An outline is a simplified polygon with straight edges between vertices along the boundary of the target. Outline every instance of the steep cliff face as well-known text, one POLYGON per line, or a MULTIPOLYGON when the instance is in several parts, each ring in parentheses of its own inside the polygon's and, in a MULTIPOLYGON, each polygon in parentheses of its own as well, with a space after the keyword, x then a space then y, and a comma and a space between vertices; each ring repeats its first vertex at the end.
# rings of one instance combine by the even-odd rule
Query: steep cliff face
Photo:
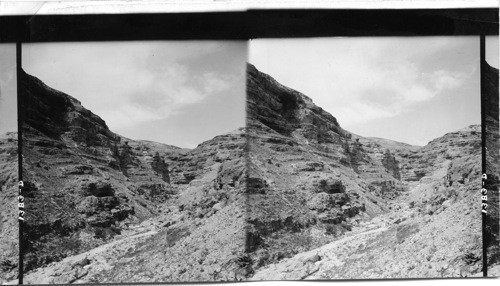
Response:
POLYGON ((298 92, 283 86, 267 75, 260 72, 253 66, 248 64, 247 78, 248 170, 248 195, 247 208, 249 228, 247 250, 253 254, 255 268, 322 244, 329 240, 342 235, 352 228, 352 222, 361 218, 367 218, 384 212, 388 207, 385 197, 395 197, 401 190, 399 163, 389 150, 375 141, 352 134, 342 129, 334 117, 314 104, 310 98, 298 92))
POLYGON ((36 130, 38 134, 42 134, 52 139, 69 140, 82 145, 87 145, 108 146, 113 142, 120 141, 120 138, 109 130, 105 122, 101 118, 82 106, 80 102, 73 97, 51 88, 38 79, 22 71, 20 80, 23 91, 21 94, 24 105, 24 128, 30 129, 31 131, 36 130))
POLYGON ((260 72, 252 65, 248 63, 247 70, 247 91, 248 95, 247 100, 247 125, 255 132, 263 132, 276 133, 280 135, 292 137, 300 143, 318 146, 322 144, 333 147, 344 142, 342 141, 351 136, 339 126, 336 119, 330 114, 314 104, 310 98, 301 93, 282 85, 266 74, 260 72))
POLYGON ((202 143, 191 150, 154 142, 127 139, 110 131, 102 119, 83 107, 80 102, 68 95, 52 89, 27 73, 21 76, 23 101, 25 105, 23 132, 23 145, 26 203, 25 267, 28 272, 26 281, 51 283, 98 282, 199 281, 243 279, 247 274, 244 250, 245 230, 245 132, 243 128, 202 143))
MULTIPOLYGON (((478 197, 473 196, 473 189, 480 176, 480 127, 472 126, 440 137, 421 147, 379 138, 365 138, 342 129, 335 118, 317 106, 305 95, 281 85, 249 64, 247 76, 248 171, 247 206, 248 235, 246 248, 251 260, 256 279, 303 279, 309 270, 316 271, 320 257, 307 258, 302 254, 334 241, 348 241, 368 230, 379 229, 383 234, 374 240, 378 246, 369 249, 370 259, 375 255, 389 259, 388 253, 401 260, 402 265, 410 264, 414 247, 408 242, 410 238, 419 245, 424 253, 430 248, 428 240, 441 244, 452 231, 461 232, 454 227, 446 226, 447 234, 440 236, 424 225, 435 220, 435 227, 445 222, 459 219, 461 210, 468 210, 458 225, 471 228, 461 234, 464 241, 469 241, 469 245, 450 245, 451 251, 443 254, 442 260, 455 261, 453 266, 470 274, 478 270, 476 257, 481 246, 473 240, 480 232, 476 224, 479 217, 469 211, 474 207, 478 197), (398 253, 388 250, 393 242, 401 246, 398 253), (473 262, 462 260, 462 255, 469 255, 473 262)), ((329 264, 329 268, 336 269, 316 278, 418 277, 419 268, 413 272, 402 268, 394 277, 388 269, 378 269, 375 274, 368 266, 373 265, 371 261, 359 259, 359 263, 348 262, 354 268, 345 267, 337 268, 329 264)), ((451 269, 439 274, 454 276, 451 269)), ((337 254, 324 254, 330 257, 342 257, 337 254)), ((423 265, 435 263, 429 258, 423 265)))
MULTIPOLYGON (((163 157, 157 153, 157 149, 119 136, 110 131, 102 119, 88 110, 81 106, 80 102, 68 95, 50 88, 34 77, 24 73, 20 76, 22 100, 24 104, 23 141, 23 167, 26 184, 26 207, 25 268, 29 270, 62 258, 94 247, 105 242, 121 232, 127 223, 141 221, 157 213, 157 203, 164 201, 174 193, 168 182, 168 173, 161 171, 163 157)), ((161 152, 179 149, 164 145, 161 152)))

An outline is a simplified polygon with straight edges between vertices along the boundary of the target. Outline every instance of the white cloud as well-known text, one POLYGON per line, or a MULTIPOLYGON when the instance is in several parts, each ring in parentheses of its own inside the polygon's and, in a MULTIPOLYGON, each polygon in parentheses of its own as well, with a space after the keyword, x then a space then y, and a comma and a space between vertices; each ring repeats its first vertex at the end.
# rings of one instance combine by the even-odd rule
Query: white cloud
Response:
POLYGON ((441 70, 440 70, 433 72, 432 77, 429 79, 432 83, 436 91, 437 92, 441 92, 445 90, 457 88, 463 83, 463 80, 466 75, 463 73, 456 73, 458 72, 453 73, 448 71, 441 70))
POLYGON ((161 119, 161 117, 155 113, 149 112, 143 108, 138 107, 130 104, 125 105, 117 106, 107 112, 106 117, 106 121, 109 127, 110 125, 115 128, 120 129, 135 125, 144 122, 161 119))
POLYGON ((316 104, 333 114, 343 126, 350 126, 375 119, 393 117, 410 109, 416 104, 431 100, 442 93, 460 87, 464 78, 469 75, 464 72, 454 72, 444 69, 433 71, 426 70, 420 65, 423 57, 431 55, 449 47, 453 39, 445 37, 438 38, 352 38, 348 39, 338 38, 298 40, 259 40, 251 42, 250 53, 250 61, 258 68, 274 77, 280 82, 312 97, 316 104))
POLYGON ((211 94, 223 91, 223 90, 227 90, 236 79, 234 76, 222 76, 217 74, 213 72, 209 72, 204 74, 203 75, 200 79, 201 82, 203 87, 203 90, 207 93, 211 94))
MULTIPOLYGON (((229 81, 224 76, 214 73, 210 73, 199 76, 195 76, 190 73, 185 66, 174 64, 162 69, 160 73, 153 72, 145 70, 140 73, 122 74, 121 77, 125 79, 119 87, 113 87, 113 91, 116 95, 115 98, 122 94, 122 102, 118 107, 115 105, 106 106, 100 110, 96 108, 96 113, 101 115, 108 122, 109 126, 118 130, 124 127, 126 121, 127 127, 147 121, 164 119, 181 110, 187 105, 200 103, 208 97, 215 96, 219 92, 228 89, 231 85, 229 81), (124 115, 129 115, 128 119, 124 120, 124 115)), ((99 92, 106 92, 106 90, 102 90, 99 92)))
POLYGON ((81 100, 83 105, 103 118, 111 129, 118 131, 123 128, 149 121, 167 118, 188 105, 199 103, 212 96, 231 87, 235 78, 216 71, 204 72, 197 71, 197 63, 188 62, 194 58, 203 57, 218 49, 218 44, 214 42, 178 42, 162 43, 132 42, 123 44, 118 43, 111 45, 103 43, 75 44, 40 44, 26 45, 24 67, 28 72, 38 77, 50 86, 65 92, 81 100))
POLYGON ((456 73, 441 70, 434 72, 429 75, 424 75, 410 63, 403 63, 397 67, 382 69, 376 66, 367 66, 357 72, 346 75, 337 73, 332 77, 337 77, 339 84, 346 83, 345 87, 337 89, 343 93, 340 97, 349 98, 349 103, 342 102, 335 97, 330 97, 327 101, 320 95, 318 104, 325 104, 324 108, 333 112, 345 126, 364 122, 375 119, 393 117, 407 111, 416 104, 431 100, 442 93, 460 87, 465 74, 456 72, 456 73), (352 116, 353 112, 357 116, 352 116))

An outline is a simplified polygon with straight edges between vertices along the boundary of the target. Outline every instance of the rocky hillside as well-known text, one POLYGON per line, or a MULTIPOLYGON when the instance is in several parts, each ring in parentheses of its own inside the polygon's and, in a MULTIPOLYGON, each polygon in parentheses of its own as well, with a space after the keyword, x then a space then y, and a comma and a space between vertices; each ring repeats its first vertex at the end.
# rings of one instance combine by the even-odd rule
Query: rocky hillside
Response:
POLYGON ((26 205, 25 270, 39 279, 47 279, 51 282, 68 283, 81 279, 85 281, 138 282, 155 281, 234 280, 239 274, 238 260, 244 250, 244 134, 243 129, 210 140, 191 150, 154 142, 130 140, 112 132, 101 118, 82 106, 80 102, 72 97, 49 87, 33 76, 23 73, 20 79, 24 105, 23 146, 26 205), (63 259, 98 249, 107 249, 123 240, 135 241, 122 253, 114 253, 108 258, 116 261, 122 258, 128 260, 127 264, 113 263, 113 267, 102 267, 99 261, 88 261, 85 273, 69 268, 52 276, 35 274, 63 259), (143 240, 132 239, 138 235, 143 240), (221 243, 227 247, 220 250, 221 243))
MULTIPOLYGON (((36 78, 24 73, 20 79, 22 86, 21 94, 24 102, 23 143, 23 167, 26 184, 26 215, 25 268, 30 270, 73 254, 96 247, 120 233, 128 223, 138 222, 157 214, 157 204, 164 201, 175 193, 168 183, 169 175, 163 158, 155 147, 137 143, 112 133, 101 118, 84 108, 79 101, 63 93, 50 88, 36 78)), ((176 149, 169 146, 164 146, 163 150, 176 149)))
POLYGON ((344 130, 333 116, 314 104, 309 97, 282 85, 249 64, 247 78, 248 194, 247 212, 248 232, 246 247, 254 274, 252 279, 304 279, 319 271, 318 264, 323 263, 328 266, 320 276, 313 276, 321 279, 403 277, 458 276, 456 269, 468 268, 459 273, 466 275, 479 271, 480 243, 477 239, 480 235, 479 214, 471 210, 478 205, 474 190, 479 184, 481 152, 480 127, 473 126, 436 138, 423 148, 379 138, 364 138, 344 130), (351 241, 363 244, 362 256, 339 255, 340 244, 330 245, 336 241, 351 241), (429 270, 439 264, 452 261, 454 270, 429 270), (437 251, 439 245, 449 247, 440 257, 424 256, 437 251), (387 261, 398 257, 399 270, 391 270, 387 261), (327 257, 321 257, 321 246, 336 252, 327 257), (414 263, 416 251, 424 257, 418 266, 414 263), (333 267, 331 259, 338 259, 339 268, 333 267), (460 243, 450 243, 458 234, 460 243), (456 221, 456 225, 449 225, 449 221, 456 221), (360 240, 358 234, 366 238, 360 240))
POLYGON ((18 191, 17 184, 18 176, 17 133, 0 134, 0 205, 2 206, 0 209, 0 282, 12 279, 17 276, 18 253, 18 238, 17 201, 18 191))

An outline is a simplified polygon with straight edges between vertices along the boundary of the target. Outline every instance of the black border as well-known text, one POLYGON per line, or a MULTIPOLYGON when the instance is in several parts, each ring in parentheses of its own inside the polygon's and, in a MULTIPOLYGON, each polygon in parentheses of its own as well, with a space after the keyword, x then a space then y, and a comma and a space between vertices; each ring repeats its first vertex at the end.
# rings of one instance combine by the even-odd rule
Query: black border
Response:
POLYGON ((82 15, 0 16, 0 42, 48 42, 71 41, 109 41, 210 39, 245 40, 255 38, 312 37, 343 36, 421 36, 444 35, 498 35, 499 8, 483 8, 481 9, 449 9, 369 10, 364 9, 354 10, 308 10, 304 9, 284 10, 250 10, 243 12, 177 13, 159 14, 106 14, 82 15))

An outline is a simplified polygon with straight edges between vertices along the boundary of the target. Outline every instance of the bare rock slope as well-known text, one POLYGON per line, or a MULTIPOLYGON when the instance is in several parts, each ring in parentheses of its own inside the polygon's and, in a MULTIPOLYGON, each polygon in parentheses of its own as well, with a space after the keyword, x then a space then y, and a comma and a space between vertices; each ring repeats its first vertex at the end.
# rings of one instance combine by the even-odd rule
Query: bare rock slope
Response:
POLYGON ((82 282, 120 282, 234 280, 239 274, 239 260, 244 250, 244 154, 244 129, 215 137, 191 150, 154 142, 130 140, 112 132, 101 118, 82 106, 80 102, 72 97, 47 86, 35 77, 23 73, 21 79, 24 108, 23 141, 24 170, 26 185, 25 270, 28 271, 27 281, 34 284, 38 281, 63 283, 82 282), (73 259, 83 253, 88 253, 87 261, 64 267, 64 259, 73 259))
POLYGON ((17 274, 18 256, 18 235, 17 206, 17 199, 18 191, 17 184, 18 174, 17 137, 17 133, 12 132, 6 134, 0 135, 0 205, 2 206, 0 209, 0 282, 15 278, 17 274))
POLYGON ((379 138, 365 138, 344 130, 333 116, 314 104, 309 97, 282 85, 249 64, 247 77, 248 153, 248 227, 247 248, 254 273, 250 279, 353 279, 403 277, 431 277, 471 275, 480 271, 480 213, 474 210, 479 204, 476 188, 480 185, 481 139, 479 126, 471 126, 436 139, 421 147, 379 138))

